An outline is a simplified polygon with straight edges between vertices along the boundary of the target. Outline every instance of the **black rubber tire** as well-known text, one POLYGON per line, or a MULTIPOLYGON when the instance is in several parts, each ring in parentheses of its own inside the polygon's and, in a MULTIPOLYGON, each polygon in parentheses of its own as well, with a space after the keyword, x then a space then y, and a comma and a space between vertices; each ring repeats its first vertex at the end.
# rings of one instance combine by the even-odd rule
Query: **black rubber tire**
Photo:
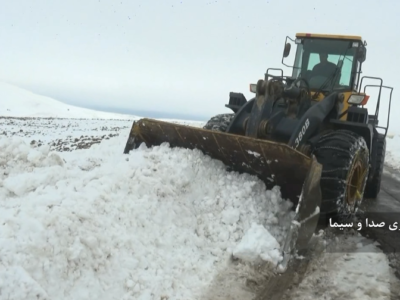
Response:
POLYGON ((235 115, 236 114, 230 113, 226 114, 219 114, 211 118, 206 124, 203 128, 205 129, 217 131, 226 132, 227 129, 233 119, 235 115))
POLYGON ((383 134, 379 134, 377 141, 376 149, 377 153, 376 158, 376 168, 374 173, 370 181, 368 182, 367 183, 364 195, 365 195, 366 198, 376 198, 378 195, 380 191, 382 175, 384 166, 386 150, 386 140, 384 135, 383 134))
POLYGON ((350 131, 344 130, 338 130, 336 131, 331 131, 321 136, 313 150, 317 160, 322 165, 321 186, 322 197, 320 211, 320 215, 325 217, 330 216, 338 217, 343 220, 353 217, 362 201, 369 170, 369 151, 364 138, 350 131), (350 188, 357 185, 359 188, 350 188), (358 177, 359 181, 355 181, 358 177))

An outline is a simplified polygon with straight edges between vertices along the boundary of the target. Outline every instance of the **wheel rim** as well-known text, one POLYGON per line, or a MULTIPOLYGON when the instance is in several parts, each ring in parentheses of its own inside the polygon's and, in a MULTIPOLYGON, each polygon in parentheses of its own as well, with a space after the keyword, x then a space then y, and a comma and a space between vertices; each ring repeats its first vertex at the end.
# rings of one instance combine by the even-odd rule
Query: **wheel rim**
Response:
POLYGON ((359 158, 359 154, 358 154, 352 167, 347 181, 347 193, 346 201, 349 206, 354 209, 356 205, 362 198, 362 192, 364 187, 365 175, 366 171, 364 170, 364 166, 359 158))

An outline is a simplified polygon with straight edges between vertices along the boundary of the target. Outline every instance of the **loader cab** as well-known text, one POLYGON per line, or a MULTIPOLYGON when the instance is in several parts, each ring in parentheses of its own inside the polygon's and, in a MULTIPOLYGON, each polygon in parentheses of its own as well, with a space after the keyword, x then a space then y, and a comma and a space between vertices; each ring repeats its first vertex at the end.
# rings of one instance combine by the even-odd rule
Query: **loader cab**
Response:
MULTIPOLYGON (((295 79, 300 77, 306 79, 309 85, 311 92, 329 92, 333 91, 346 92, 357 91, 362 64, 365 60, 366 54, 366 49, 361 37, 353 36, 325 35, 298 33, 294 42, 297 48, 293 65, 292 78, 295 79)), ((282 63, 285 65, 283 61, 289 54, 291 48, 287 42, 287 37, 282 63)))

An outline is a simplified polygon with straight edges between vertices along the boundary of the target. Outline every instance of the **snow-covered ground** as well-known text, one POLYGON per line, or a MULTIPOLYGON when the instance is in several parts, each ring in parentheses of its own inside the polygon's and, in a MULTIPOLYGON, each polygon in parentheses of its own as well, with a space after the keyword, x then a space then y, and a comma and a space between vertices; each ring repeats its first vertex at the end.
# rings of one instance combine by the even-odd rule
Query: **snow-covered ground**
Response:
MULTIPOLYGON (((257 272, 259 263, 276 264, 280 257, 279 249, 283 242, 289 221, 293 214, 291 203, 281 198, 279 188, 267 191, 262 183, 254 177, 244 174, 228 173, 222 163, 213 160, 197 151, 169 148, 167 144, 149 149, 142 147, 126 155, 122 153, 133 121, 118 117, 100 119, 89 117, 85 119, 0 118, 0 299, 242 299, 252 299, 257 291, 247 283, 256 281, 261 286, 265 278, 257 272)), ((342 248, 341 252, 322 251, 317 257, 302 283, 291 299, 389 299, 392 276, 386 256, 374 245, 359 236, 351 236, 334 241, 342 248)), ((48 108, 34 106, 29 114, 53 116, 48 108)), ((195 126, 202 126, 200 122, 182 122, 195 126)), ((315 238, 323 244, 323 237, 315 238)), ((57 113, 63 109, 55 107, 57 113)))
POLYGON ((387 137, 386 141, 387 143, 386 147, 387 149, 386 153, 385 162, 388 166, 392 167, 393 169, 400 170, 400 134, 388 134, 387 137))
MULTIPOLYGON (((266 192, 262 183, 252 176, 226 172, 223 165, 195 151, 183 149, 170 149, 167 145, 148 149, 143 147, 126 155, 122 153, 129 131, 130 122, 109 120, 69 120, 74 126, 66 126, 68 120, 45 120, 41 119, 23 120, 0 119, 1 132, 7 132, 0 139, 0 197, 2 228, 0 235, 1 278, 0 289, 12 299, 32 299, 39 295, 41 299, 160 299, 165 296, 171 299, 213 299, 207 287, 222 274, 230 274, 223 284, 228 287, 219 293, 226 295, 233 292, 229 287, 235 286, 238 299, 250 299, 254 295, 246 287, 245 279, 258 278, 251 266, 231 262, 232 255, 249 262, 265 260, 276 263, 279 258, 279 248, 283 240, 287 222, 277 223, 278 217, 291 218, 291 204, 280 197, 279 188, 266 192), (74 136, 102 137, 105 139, 87 149, 73 148, 74 136), (51 151, 56 140, 63 146, 51 151), (43 141, 39 148, 37 140, 43 141)), ((358 271, 344 259, 344 254, 324 254, 336 268, 329 270, 329 276, 345 276, 359 286, 357 293, 353 290, 354 299, 387 299, 368 296, 376 287, 370 281, 379 280, 378 295, 387 295, 390 281, 389 270, 385 254, 369 253, 369 265, 359 264, 361 257, 354 254, 354 264, 358 264, 358 271), (381 270, 371 274, 365 269, 381 270), (347 269, 353 273, 343 274, 347 269)), ((338 293, 337 285, 350 292, 338 279, 324 285, 327 293, 338 293)), ((299 300, 316 292, 309 285, 300 290, 299 300)), ((311 280, 320 277, 322 269, 308 275, 311 280)))

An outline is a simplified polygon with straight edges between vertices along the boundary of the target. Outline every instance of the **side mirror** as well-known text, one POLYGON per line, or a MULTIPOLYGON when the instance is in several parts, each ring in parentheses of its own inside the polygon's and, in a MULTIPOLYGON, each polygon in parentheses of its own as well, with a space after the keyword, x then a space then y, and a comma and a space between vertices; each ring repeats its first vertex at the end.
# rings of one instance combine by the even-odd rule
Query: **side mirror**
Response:
POLYGON ((357 55, 357 60, 361 63, 363 63, 366 59, 366 48, 364 47, 360 47, 358 52, 357 55))
POLYGON ((284 48, 283 57, 288 57, 290 53, 291 48, 291 44, 290 43, 286 43, 284 48))

